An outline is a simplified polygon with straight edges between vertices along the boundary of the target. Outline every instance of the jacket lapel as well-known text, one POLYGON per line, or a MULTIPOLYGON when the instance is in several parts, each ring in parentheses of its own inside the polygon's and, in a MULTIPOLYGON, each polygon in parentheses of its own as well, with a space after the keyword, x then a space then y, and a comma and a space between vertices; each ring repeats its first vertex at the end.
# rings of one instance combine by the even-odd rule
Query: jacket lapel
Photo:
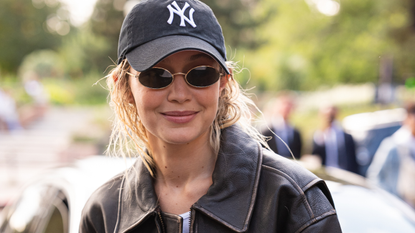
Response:
POLYGON ((221 148, 218 157, 213 175, 213 183, 206 194, 192 206, 238 233, 246 230, 251 217, 256 196, 262 159, 261 147, 238 127, 234 125, 227 128, 222 131, 221 148))
POLYGON ((118 227, 118 232, 124 232, 141 224, 148 218, 156 214, 156 210, 158 207, 157 196, 155 193, 153 186, 153 179, 144 165, 141 159, 137 159, 136 163, 127 172, 128 176, 124 176, 124 180, 120 190, 119 200, 119 204, 118 227))

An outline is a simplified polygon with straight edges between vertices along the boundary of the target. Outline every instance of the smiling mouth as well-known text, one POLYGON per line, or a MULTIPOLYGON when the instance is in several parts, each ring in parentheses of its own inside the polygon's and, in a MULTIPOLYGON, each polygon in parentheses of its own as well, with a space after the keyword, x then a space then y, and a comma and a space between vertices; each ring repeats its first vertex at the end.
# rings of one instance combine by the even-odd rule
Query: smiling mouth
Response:
POLYGON ((198 113, 199 112, 193 111, 173 111, 169 112, 165 112, 161 114, 165 117, 164 118, 171 122, 181 124, 187 123, 191 121, 198 113))

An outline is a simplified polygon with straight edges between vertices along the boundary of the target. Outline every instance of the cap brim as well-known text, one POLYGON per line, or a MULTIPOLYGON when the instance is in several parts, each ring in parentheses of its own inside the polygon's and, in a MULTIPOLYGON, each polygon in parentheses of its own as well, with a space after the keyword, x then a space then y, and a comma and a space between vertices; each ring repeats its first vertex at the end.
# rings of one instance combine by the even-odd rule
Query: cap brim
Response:
POLYGON ((189 36, 177 35, 173 35, 159 38, 146 43, 134 49, 126 54, 128 61, 132 67, 136 70, 140 72, 150 68, 159 62, 166 57, 176 52, 186 50, 196 50, 204 52, 208 54, 214 58, 225 70, 229 74, 229 70, 226 65, 225 60, 222 56, 212 45, 207 42, 197 38, 189 36))

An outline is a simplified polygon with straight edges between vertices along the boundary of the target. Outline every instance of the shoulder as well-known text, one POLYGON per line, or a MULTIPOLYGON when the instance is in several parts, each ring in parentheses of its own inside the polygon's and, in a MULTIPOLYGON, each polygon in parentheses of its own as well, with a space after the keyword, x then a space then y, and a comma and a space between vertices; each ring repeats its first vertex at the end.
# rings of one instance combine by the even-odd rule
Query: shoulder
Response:
POLYGON ((352 139, 353 138, 352 135, 344 131, 343 132, 344 136, 347 138, 352 139))
POLYGON ((119 174, 108 181, 97 189, 90 197, 84 207, 82 214, 80 226, 80 232, 107 232, 108 229, 112 229, 116 223, 116 218, 118 209, 118 205, 120 186, 122 185, 124 174, 119 174))
POLYGON ((346 142, 347 141, 351 143, 354 143, 354 140, 352 135, 343 131, 346 142))
POLYGON ((387 164, 391 166, 397 167, 399 166, 400 156, 399 150, 400 146, 399 142, 396 142, 396 139, 392 137, 388 137, 383 140, 375 154, 375 158, 378 159, 382 159, 384 162, 386 166, 387 164))
POLYGON ((383 153, 383 156, 390 154, 394 154, 394 152, 396 152, 399 143, 397 141, 393 136, 389 136, 382 140, 376 152, 375 157, 378 155, 378 156, 382 156, 383 153))
POLYGON ((118 201, 118 198, 120 187, 124 177, 124 172, 122 173, 117 175, 112 178, 105 183, 96 190, 94 192, 89 199, 87 203, 94 203, 105 202, 105 203, 113 201, 118 201), (117 198, 114 200, 113 196, 117 196, 117 198))
POLYGON ((383 172, 389 173, 390 171, 394 171, 398 169, 399 165, 399 155, 397 152, 397 145, 392 137, 388 137, 383 139, 378 148, 368 169, 367 174, 368 179, 372 182, 377 183, 377 181, 383 172))
POLYGON ((298 135, 300 135, 301 134, 299 129, 295 127, 293 127, 294 133, 298 135))
POLYGON ((267 179, 270 177, 287 180, 294 186, 299 189, 303 191, 307 189, 309 185, 317 182, 323 182, 322 180, 305 168, 298 163, 290 159, 285 158, 263 148, 262 174, 264 176, 263 178, 267 179))
POLYGON ((277 204, 278 212, 285 212, 290 213, 284 221, 291 230, 300 232, 312 225, 317 224, 321 224, 329 218, 335 220, 329 220, 330 224, 338 225, 336 213, 331 195, 324 181, 306 169, 296 162, 277 155, 267 150, 263 150, 263 159, 259 190, 259 195, 269 197, 277 204))

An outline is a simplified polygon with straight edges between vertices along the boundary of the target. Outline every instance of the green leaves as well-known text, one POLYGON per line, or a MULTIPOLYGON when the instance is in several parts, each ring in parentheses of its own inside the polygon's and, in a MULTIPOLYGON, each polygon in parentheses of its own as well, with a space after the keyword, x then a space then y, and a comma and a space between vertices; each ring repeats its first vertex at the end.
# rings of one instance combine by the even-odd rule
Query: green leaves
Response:
POLYGON ((48 1, 50 6, 46 5, 43 1, 38 0, 33 2, 30 0, 1 0, 0 5, 0 71, 7 73, 16 73, 18 68, 24 57, 31 52, 39 49, 56 48, 60 45, 61 36, 49 32, 46 21, 47 21, 48 17, 52 16, 60 6, 58 1, 48 1))
MULTIPOLYGON (((415 76, 415 15, 413 11, 415 2, 407 0, 349 0, 345 1, 335 0, 204 0, 212 8, 222 26, 228 51, 228 59, 238 61, 242 67, 248 68, 250 72, 243 72, 237 77, 245 87, 257 86, 256 91, 289 89, 298 90, 310 90, 322 85, 334 85, 340 83, 351 83, 378 82, 381 57, 391 57, 393 62, 393 78, 395 82, 403 84, 407 78, 415 76), (320 8, 324 2, 329 2, 333 5, 341 4, 337 15, 323 14, 320 8)), ((119 32, 124 16, 123 5, 132 1, 120 0, 98 0, 93 15, 85 26, 75 29, 70 27, 70 33, 64 37, 58 35, 66 30, 63 22, 68 20, 57 0, 0 0, 0 72, 15 74, 25 56, 37 50, 53 50, 57 58, 52 63, 46 59, 44 63, 49 62, 63 77, 80 78, 92 71, 104 72, 117 57, 117 47, 119 32)), ((32 66, 43 63, 33 62, 32 66)))
POLYGON ((392 56, 394 63, 394 80, 402 83, 408 74, 413 74, 415 65, 415 49, 413 23, 413 16, 410 10, 414 7, 412 2, 404 0, 391 1, 385 0, 356 0, 340 1, 340 10, 338 14, 333 16, 327 16, 319 12, 314 5, 308 4, 303 0, 278 1, 272 0, 263 0, 257 7, 257 11, 263 10, 263 8, 274 9, 276 13, 265 23, 255 29, 255 35, 260 39, 268 42, 254 50, 247 49, 238 54, 238 58, 245 56, 245 64, 251 71, 252 85, 262 86, 267 90, 292 89, 297 90, 309 90, 321 85, 333 85, 339 83, 352 83, 377 82, 379 70, 379 56, 392 56))

